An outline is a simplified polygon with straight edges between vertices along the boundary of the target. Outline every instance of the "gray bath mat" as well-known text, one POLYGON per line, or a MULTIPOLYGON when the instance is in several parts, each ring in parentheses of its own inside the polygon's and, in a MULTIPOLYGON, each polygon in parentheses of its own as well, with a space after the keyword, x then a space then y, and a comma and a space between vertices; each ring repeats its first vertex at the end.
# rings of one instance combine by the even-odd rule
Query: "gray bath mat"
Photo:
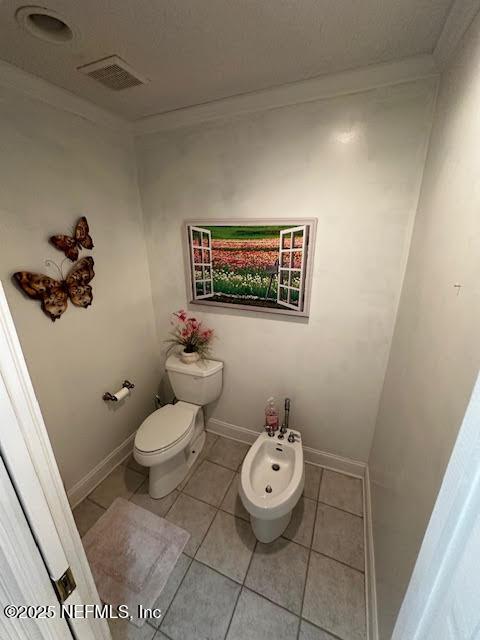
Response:
POLYGON ((141 627, 146 621, 137 617, 138 606, 151 608, 159 596, 188 540, 189 535, 186 531, 158 516, 136 505, 121 498, 117 498, 107 511, 84 536, 83 543, 101 600, 116 607, 121 604, 128 605, 133 624, 141 627))

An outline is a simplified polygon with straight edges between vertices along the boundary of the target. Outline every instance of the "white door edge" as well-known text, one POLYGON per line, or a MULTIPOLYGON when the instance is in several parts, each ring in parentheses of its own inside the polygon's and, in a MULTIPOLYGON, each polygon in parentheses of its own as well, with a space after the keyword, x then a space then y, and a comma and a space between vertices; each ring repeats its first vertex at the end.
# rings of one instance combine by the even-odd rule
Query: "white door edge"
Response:
MULTIPOLYGON (((50 516, 61 544, 58 553, 60 558, 65 557, 74 575, 77 587, 67 602, 71 604, 101 604, 93 578, 69 504, 36 396, 31 381, 3 288, 0 281, 0 370, 12 411, 10 415, 17 419, 0 422, 0 442, 8 448, 8 459, 9 471, 20 499, 27 507, 33 496, 38 496, 39 486, 48 507, 45 519, 50 516), (29 455, 34 473, 29 479, 17 477, 18 465, 29 455)), ((78 640, 111 640, 111 635, 106 620, 77 619, 70 622, 78 640)), ((40 546, 55 554, 55 550, 49 547, 48 541, 43 539, 46 529, 35 530, 32 522, 31 524, 40 546)))
POLYGON ((449 623, 457 616, 480 630, 480 613, 478 596, 472 609, 472 590, 466 587, 468 580, 455 580, 460 565, 468 565, 461 578, 468 578, 476 584, 476 593, 480 595, 479 584, 480 549, 478 544, 469 544, 477 538, 480 509, 480 375, 473 391, 447 467, 439 493, 417 558, 413 573, 395 625, 392 640, 431 640, 438 638, 435 625, 440 624, 449 639, 470 639, 471 635, 459 634, 449 623))
POLYGON ((1 455, 0 458, 0 564, 1 568, 0 591, 0 638, 27 640, 34 638, 41 640, 66 640, 73 637, 67 621, 59 615, 58 602, 42 557, 33 537, 31 530, 1 455), (9 618, 7 607, 16 607, 25 603, 36 608, 43 617, 23 619, 13 616, 9 618))

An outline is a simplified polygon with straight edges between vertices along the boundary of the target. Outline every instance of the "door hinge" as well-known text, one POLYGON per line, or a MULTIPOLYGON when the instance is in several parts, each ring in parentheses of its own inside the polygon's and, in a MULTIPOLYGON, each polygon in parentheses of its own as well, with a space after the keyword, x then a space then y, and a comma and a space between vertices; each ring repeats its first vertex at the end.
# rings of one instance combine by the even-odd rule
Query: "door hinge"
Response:
POLYGON ((72 572, 69 566, 64 573, 60 578, 56 580, 52 580, 53 586, 60 604, 63 604, 67 598, 71 595, 76 588, 76 583, 72 572))

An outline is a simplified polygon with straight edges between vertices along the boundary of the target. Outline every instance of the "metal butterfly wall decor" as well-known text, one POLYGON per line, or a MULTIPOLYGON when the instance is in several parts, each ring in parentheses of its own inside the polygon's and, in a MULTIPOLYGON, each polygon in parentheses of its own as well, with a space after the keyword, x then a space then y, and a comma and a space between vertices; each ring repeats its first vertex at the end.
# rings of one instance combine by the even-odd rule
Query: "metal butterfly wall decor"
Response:
POLYGON ((28 296, 41 302, 41 307, 44 312, 53 322, 60 317, 67 310, 69 298, 75 306, 86 308, 92 304, 93 296, 92 288, 89 284, 94 276, 94 261, 92 257, 84 257, 74 264, 65 277, 62 270, 64 262, 68 259, 72 261, 77 260, 79 247, 93 248, 93 243, 86 218, 82 217, 77 223, 73 237, 61 235, 51 236, 50 241, 67 256, 59 267, 55 262, 48 260, 44 261, 47 266, 55 265, 61 278, 57 280, 46 275, 24 271, 20 271, 13 274, 14 279, 20 287, 28 296))
POLYGON ((74 231, 73 237, 66 235, 55 235, 50 237, 50 242, 58 249, 64 252, 65 256, 73 262, 78 259, 79 251, 82 247, 86 249, 91 249, 94 247, 92 238, 89 234, 89 228, 87 220, 85 216, 82 216, 78 221, 74 231))
MULTIPOLYGON (((45 275, 23 271, 14 273, 14 278, 22 289, 28 296, 41 302, 41 308, 52 321, 58 320, 68 307, 68 298, 76 306, 86 308, 92 304, 93 296, 92 288, 89 284, 95 274, 93 269, 94 261, 92 257, 85 257, 78 261, 65 278, 59 267, 61 279, 57 280, 45 275)), ((50 260, 45 263, 51 264, 50 260)))

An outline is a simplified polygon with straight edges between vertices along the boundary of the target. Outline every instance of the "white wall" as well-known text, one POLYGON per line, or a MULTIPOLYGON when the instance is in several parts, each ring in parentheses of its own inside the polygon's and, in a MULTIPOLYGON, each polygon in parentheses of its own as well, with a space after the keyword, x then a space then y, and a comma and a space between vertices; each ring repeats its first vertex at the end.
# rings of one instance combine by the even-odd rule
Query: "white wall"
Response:
POLYGON ((170 312, 186 305, 186 297, 180 223, 187 218, 256 217, 319 217, 310 320, 306 321, 236 310, 191 308, 219 333, 214 354, 226 363, 223 395, 211 414, 217 419, 252 429, 261 428, 266 397, 292 397, 292 424, 303 430, 305 444, 319 449, 362 460, 368 459, 418 194, 426 144, 430 129, 435 80, 426 80, 209 123, 143 137, 138 140, 138 164, 160 350, 164 350, 170 312), (339 141, 337 135, 346 131, 355 133, 348 145, 339 141))
POLYGON ((27 362, 65 485, 69 489, 133 432, 153 407, 153 397, 159 378, 151 296, 132 142, 128 137, 90 123, 84 119, 32 100, 11 89, 0 88, 0 278, 3 282, 27 362), (71 305, 61 319, 53 323, 41 312, 39 303, 26 298, 10 280, 12 272, 23 269, 56 275, 43 264, 47 257, 60 263, 63 255, 47 243, 50 234, 70 232, 74 223, 82 213, 88 216, 95 245, 92 255, 95 260, 94 297, 93 306, 86 310, 71 305), (106 405, 101 398, 104 391, 118 388, 126 376, 136 383, 136 390, 123 406, 106 405))
POLYGON ((443 476, 480 365, 480 215, 480 121, 478 111, 480 100, 480 16, 472 25, 460 49, 442 77, 432 136, 403 292, 370 460, 380 635, 381 640, 389 640, 443 476), (463 285, 457 295, 455 284, 463 285))

